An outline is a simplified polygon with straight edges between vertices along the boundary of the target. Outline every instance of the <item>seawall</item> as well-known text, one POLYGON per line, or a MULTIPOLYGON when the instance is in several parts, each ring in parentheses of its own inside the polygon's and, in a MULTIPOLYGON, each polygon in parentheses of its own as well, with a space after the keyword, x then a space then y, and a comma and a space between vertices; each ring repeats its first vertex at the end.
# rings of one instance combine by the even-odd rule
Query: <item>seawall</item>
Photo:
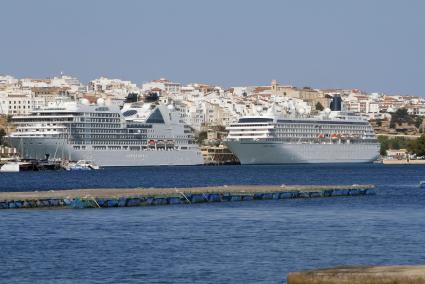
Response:
POLYGON ((340 267, 324 269, 312 270, 301 272, 290 272, 288 275, 288 284, 425 284, 425 265, 420 265, 416 266, 374 266, 352 267, 340 267))

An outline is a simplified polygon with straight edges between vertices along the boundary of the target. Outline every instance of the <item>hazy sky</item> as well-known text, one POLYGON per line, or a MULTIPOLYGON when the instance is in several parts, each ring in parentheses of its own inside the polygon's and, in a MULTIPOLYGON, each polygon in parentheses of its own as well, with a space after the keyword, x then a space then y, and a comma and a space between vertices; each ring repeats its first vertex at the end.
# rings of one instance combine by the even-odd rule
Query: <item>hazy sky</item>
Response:
POLYGON ((161 77, 185 83, 200 82, 229 86, 250 85, 269 85, 272 79, 277 79, 280 83, 321 88, 329 87, 358 88, 368 91, 383 91, 392 94, 408 94, 425 96, 423 84, 425 80, 425 1, 380 1, 376 0, 330 1, 265 1, 198 0, 188 1, 96 1, 92 0, 46 1, 2 0, 0 8, 0 73, 21 77, 45 77, 56 75, 61 71, 79 78, 85 82, 100 76, 105 76, 131 80, 138 84, 161 77))

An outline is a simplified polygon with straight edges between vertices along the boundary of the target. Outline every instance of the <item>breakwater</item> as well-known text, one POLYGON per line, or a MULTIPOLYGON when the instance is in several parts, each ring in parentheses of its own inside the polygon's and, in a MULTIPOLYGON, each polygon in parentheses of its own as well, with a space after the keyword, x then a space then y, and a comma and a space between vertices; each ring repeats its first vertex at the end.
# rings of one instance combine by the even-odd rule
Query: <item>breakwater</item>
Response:
POLYGON ((312 270, 301 272, 292 272, 288 274, 288 284, 359 284, 371 283, 378 284, 421 284, 425 283, 425 265, 420 265, 416 266, 374 266, 352 267, 340 267, 325 269, 312 270))
POLYGON ((373 185, 293 185, 289 186, 285 185, 260 186, 250 185, 234 185, 232 186, 223 186, 188 188, 154 188, 108 189, 84 189, 36 192, 4 192, 0 193, 0 209, 37 208, 53 208, 57 207, 80 208, 97 208, 126 207, 160 205, 191 204, 195 203, 224 202, 279 199, 310 198, 373 195, 375 192, 373 185))

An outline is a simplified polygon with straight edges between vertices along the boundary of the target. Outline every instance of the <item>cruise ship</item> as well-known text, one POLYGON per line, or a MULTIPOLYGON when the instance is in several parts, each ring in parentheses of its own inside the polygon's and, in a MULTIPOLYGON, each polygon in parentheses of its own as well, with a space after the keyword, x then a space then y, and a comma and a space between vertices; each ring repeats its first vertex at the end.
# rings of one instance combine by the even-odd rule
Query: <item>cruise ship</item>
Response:
POLYGON ((11 120, 17 130, 9 135, 10 143, 16 148, 22 158, 31 159, 43 159, 47 153, 51 159, 74 160, 90 160, 102 167, 113 166, 147 166, 170 165, 194 165, 203 164, 203 158, 200 150, 194 139, 193 133, 190 127, 183 122, 178 112, 174 110, 172 105, 160 105, 156 102, 150 103, 135 102, 125 105, 122 109, 99 98, 96 104, 91 104, 85 99, 77 101, 65 101, 61 100, 48 106, 37 109, 28 115, 14 116, 11 120))
POLYGON ((336 112, 332 112, 328 109, 316 117, 291 116, 285 117, 278 117, 271 115, 241 117, 237 123, 232 124, 228 127, 229 133, 225 143, 238 158, 241 164, 281 164, 304 163, 366 163, 375 161, 379 156, 380 145, 372 128, 365 118, 336 112))

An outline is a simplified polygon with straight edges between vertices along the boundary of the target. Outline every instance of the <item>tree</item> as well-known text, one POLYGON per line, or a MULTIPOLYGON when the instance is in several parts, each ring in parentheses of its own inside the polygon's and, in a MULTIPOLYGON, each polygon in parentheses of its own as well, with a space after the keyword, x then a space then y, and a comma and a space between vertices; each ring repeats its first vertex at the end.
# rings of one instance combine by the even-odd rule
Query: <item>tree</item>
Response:
POLYGON ((323 111, 324 109, 323 105, 319 102, 317 102, 315 106, 315 109, 319 111, 323 111))
POLYGON ((0 131, 0 145, 3 145, 4 141, 4 136, 6 136, 6 132, 5 130, 1 128, 0 131))
POLYGON ((385 156, 386 156, 387 153, 386 153, 389 148, 389 141, 388 137, 384 136, 378 136, 378 140, 380 143, 380 155, 385 156))
POLYGON ((403 108, 401 108, 396 111, 397 112, 392 113, 391 117, 390 128, 396 128, 394 127, 398 124, 406 123, 411 124, 415 123, 413 116, 409 115, 407 109, 403 108))
POLYGON ((197 144, 201 145, 203 142, 203 141, 207 139, 208 135, 207 131, 202 131, 200 132, 199 132, 195 139, 197 143, 197 144))
POLYGON ((130 103, 137 102, 138 100, 138 96, 140 96, 136 93, 129 93, 125 99, 125 103, 130 103))
POLYGON ((395 137, 389 140, 390 144, 390 149, 397 149, 395 150, 403 149, 407 148, 409 144, 409 142, 406 138, 402 137, 395 137))
POLYGON ((226 127, 222 125, 218 125, 215 127, 217 131, 224 132, 226 131, 226 127))
POLYGON ((417 128, 421 128, 419 127, 421 126, 423 121, 423 117, 417 116, 419 117, 416 117, 415 123, 415 127, 417 128))
POLYGON ((387 136, 378 136, 378 140, 380 143, 380 154, 384 156, 386 155, 387 150, 392 149, 396 150, 408 148, 411 142, 405 138, 401 137, 388 138, 387 136))
POLYGON ((425 133, 415 140, 412 140, 409 144, 408 148, 409 152, 410 152, 417 155, 418 156, 425 156, 425 133))

